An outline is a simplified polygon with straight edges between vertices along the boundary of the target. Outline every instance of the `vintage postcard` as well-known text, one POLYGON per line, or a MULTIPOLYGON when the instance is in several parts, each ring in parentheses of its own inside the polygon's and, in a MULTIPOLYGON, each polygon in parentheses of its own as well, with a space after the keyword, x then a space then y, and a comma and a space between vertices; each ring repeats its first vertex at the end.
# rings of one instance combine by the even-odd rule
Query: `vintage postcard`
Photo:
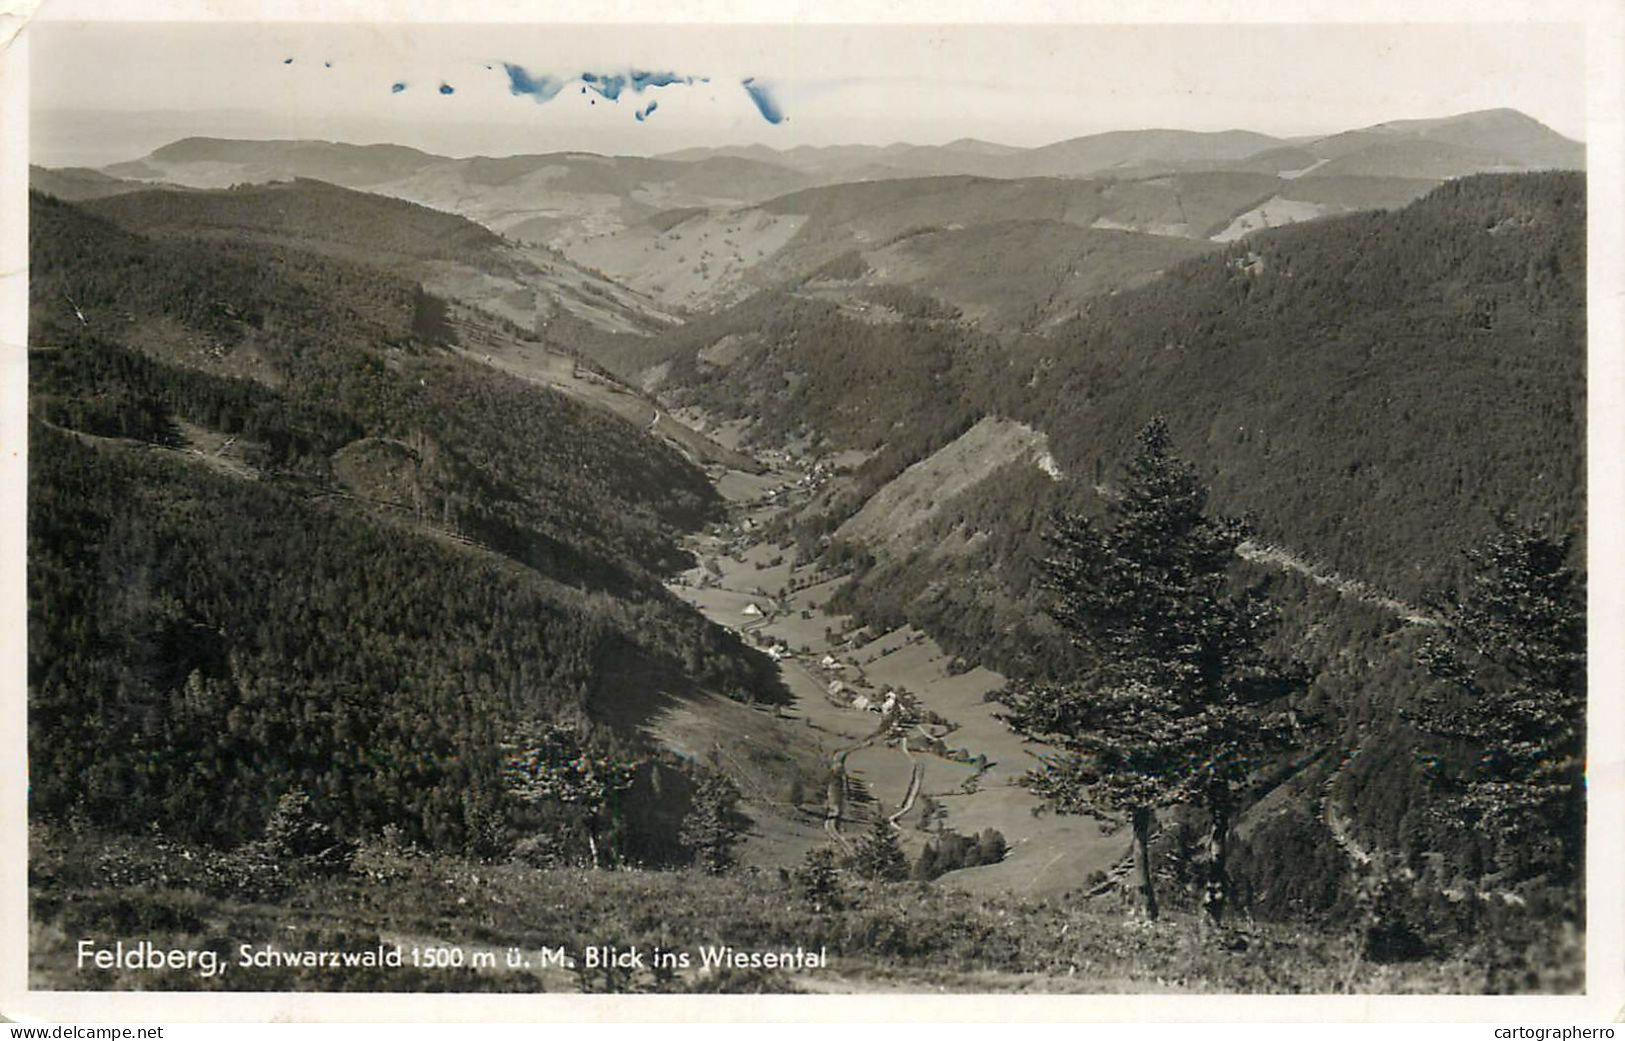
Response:
POLYGON ((1620 715, 1610 706, 1614 404, 1618 373, 1619 13, 1608 6, 1399 4, 1329 21, 1293 4, 844 8, 478 6, 173 4, 44 3, 7 48, 7 520, 6 1015, 52 1019, 438 1017, 423 994, 467 994, 460 1012, 523 1019, 717 1014, 838 1019, 867 996, 920 1020, 957 1015, 932 997, 996 996, 1009 1017, 1249 1019, 1290 994, 1312 1018, 1610 1018, 1620 1002, 1620 715))

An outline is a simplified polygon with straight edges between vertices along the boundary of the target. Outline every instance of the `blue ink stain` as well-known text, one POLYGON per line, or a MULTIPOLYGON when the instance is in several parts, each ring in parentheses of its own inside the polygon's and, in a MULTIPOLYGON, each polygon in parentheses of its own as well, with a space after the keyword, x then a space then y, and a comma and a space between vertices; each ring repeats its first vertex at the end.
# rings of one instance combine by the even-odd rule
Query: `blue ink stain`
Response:
POLYGON ((407 89, 407 84, 404 82, 396 82, 390 88, 392 93, 400 93, 407 89))
POLYGON ((630 73, 631 86, 634 91, 640 93, 646 88, 655 87, 662 87, 679 84, 684 85, 692 85, 695 77, 689 76, 681 76, 673 72, 654 72, 632 69, 630 73))
POLYGON ((454 88, 448 84, 442 83, 439 88, 439 93, 443 95, 449 95, 454 93, 454 88))
MULTIPOLYGON (((624 73, 585 71, 574 77, 558 77, 550 75, 533 75, 519 65, 503 62, 503 66, 509 76, 511 93, 515 95, 528 94, 539 103, 551 100, 567 86, 579 84, 578 93, 583 96, 597 95, 589 98, 589 104, 596 105, 597 97, 616 103, 629 86, 635 94, 653 88, 709 82, 708 78, 680 74, 673 71, 655 71, 633 68, 624 73)), ((750 87, 751 81, 746 81, 755 98, 760 91, 757 104, 771 123, 781 122, 784 117, 763 87, 750 87)), ((652 103, 634 111, 635 118, 642 122, 658 107, 652 103)))
POLYGON ((283 64, 287 65, 292 64, 294 60, 291 56, 283 60, 283 64))
POLYGON ((754 77, 748 77, 740 82, 763 118, 771 124, 779 124, 786 118, 766 85, 756 83, 754 77))
POLYGON ((626 85, 626 77, 616 74, 596 74, 589 72, 585 72, 580 75, 581 82, 607 100, 616 101, 626 85))
POLYGON ((641 123, 658 108, 658 102, 654 101, 650 101, 648 105, 642 109, 634 112, 635 119, 641 123))
POLYGON ((327 61, 323 63, 325 68, 331 68, 332 66, 331 61, 327 61))
POLYGON ((565 82, 546 75, 532 77, 523 67, 507 62, 502 63, 510 81, 510 93, 514 95, 529 95, 538 103, 545 103, 557 95, 563 88, 565 82))

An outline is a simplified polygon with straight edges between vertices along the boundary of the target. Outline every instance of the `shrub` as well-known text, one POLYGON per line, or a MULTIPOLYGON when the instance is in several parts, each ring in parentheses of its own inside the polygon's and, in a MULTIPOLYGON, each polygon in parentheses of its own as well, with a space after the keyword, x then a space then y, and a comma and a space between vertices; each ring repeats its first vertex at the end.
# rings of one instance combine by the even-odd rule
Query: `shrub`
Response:
POLYGON ((951 831, 942 832, 934 843, 927 843, 913 869, 913 878, 924 881, 932 880, 950 871, 1002 861, 1008 847, 1005 837, 995 829, 989 828, 975 838, 951 831))

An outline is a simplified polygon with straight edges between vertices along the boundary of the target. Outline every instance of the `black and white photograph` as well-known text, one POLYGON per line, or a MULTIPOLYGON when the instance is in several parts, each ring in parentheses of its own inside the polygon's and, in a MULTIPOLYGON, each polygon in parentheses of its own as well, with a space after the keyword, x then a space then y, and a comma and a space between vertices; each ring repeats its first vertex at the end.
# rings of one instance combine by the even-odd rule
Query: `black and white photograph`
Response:
POLYGON ((929 996, 1573 996, 1618 992, 1625 968, 1597 955, 1593 896, 1617 912, 1620 868, 1587 850, 1618 832, 1619 735, 1588 724, 1600 600, 1587 466, 1610 461, 1588 385, 1598 152, 1617 164, 1619 141, 1598 141, 1597 23, 1586 4, 1517 8, 1512 16, 1323 21, 1268 3, 1239 19, 1134 19, 1129 8, 1029 17, 777 20, 582 8, 374 19, 247 3, 114 18, 46 0, 8 50, 26 45, 26 200, 14 200, 27 285, 0 448, 18 453, 15 636, 6 713, 18 736, 6 847, 27 887, 9 930, 25 992, 204 992, 228 1002, 246 994, 457 994, 586 995, 929 996))

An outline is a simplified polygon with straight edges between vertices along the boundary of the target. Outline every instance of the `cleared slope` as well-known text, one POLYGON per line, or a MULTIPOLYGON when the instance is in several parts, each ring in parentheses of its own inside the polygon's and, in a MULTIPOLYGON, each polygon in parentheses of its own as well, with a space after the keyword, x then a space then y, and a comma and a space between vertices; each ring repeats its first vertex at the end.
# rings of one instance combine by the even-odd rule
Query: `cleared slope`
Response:
POLYGON ((1010 463, 1023 460, 1035 465, 1047 456, 1047 438, 1040 432, 1017 422, 987 416, 945 447, 911 466, 867 501, 862 508, 836 530, 835 537, 875 544, 912 539, 915 529, 935 518, 950 501, 1010 463))

